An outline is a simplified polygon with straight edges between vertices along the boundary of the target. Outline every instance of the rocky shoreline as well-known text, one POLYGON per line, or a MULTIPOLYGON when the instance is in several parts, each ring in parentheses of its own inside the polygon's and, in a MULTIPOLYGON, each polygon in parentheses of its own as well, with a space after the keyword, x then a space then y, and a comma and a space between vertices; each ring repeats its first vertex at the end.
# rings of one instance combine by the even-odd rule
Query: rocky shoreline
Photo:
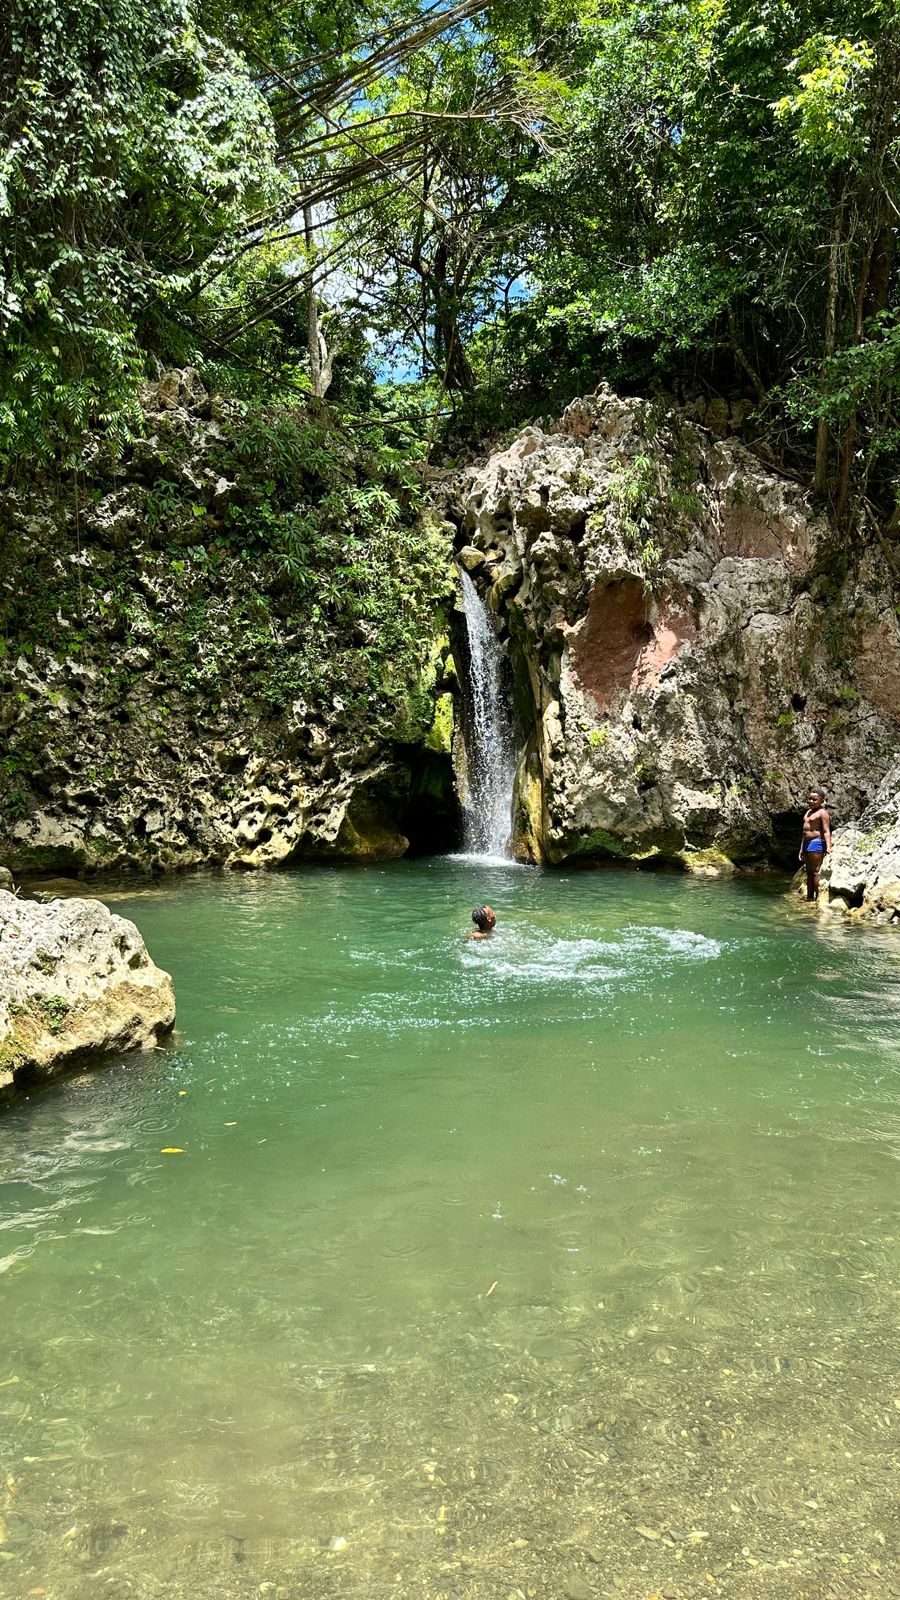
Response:
POLYGON ((821 909, 883 924, 900 924, 900 764, 895 764, 886 776, 873 799, 856 822, 841 828, 835 833, 833 853, 823 872, 823 892, 819 899, 821 909))

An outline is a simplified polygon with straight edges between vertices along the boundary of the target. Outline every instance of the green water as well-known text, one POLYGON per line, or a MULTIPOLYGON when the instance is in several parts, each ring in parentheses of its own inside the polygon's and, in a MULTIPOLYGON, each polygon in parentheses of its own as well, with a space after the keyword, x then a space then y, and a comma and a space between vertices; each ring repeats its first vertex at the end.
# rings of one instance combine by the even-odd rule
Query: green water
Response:
POLYGON ((180 1029, 171 1047, 53 1087, 0 1117, 0 1592, 16 1597, 254 1596, 496 1600, 588 1596, 876 1597, 897 1595, 897 1371, 900 938, 816 921, 770 885, 611 872, 570 875, 433 860, 374 869, 184 880, 114 899, 176 979, 180 1029), (464 943, 470 906, 488 898, 500 915, 493 941, 464 943))

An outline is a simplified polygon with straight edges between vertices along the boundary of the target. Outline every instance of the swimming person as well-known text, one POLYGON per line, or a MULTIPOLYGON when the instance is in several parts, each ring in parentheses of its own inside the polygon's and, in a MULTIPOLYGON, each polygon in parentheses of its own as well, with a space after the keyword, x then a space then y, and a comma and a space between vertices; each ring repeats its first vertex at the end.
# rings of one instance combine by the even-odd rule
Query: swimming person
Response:
POLYGON ((807 903, 818 900, 820 872, 825 858, 831 851, 832 845, 829 813, 825 807, 825 793, 819 789, 812 789, 808 796, 808 806, 803 819, 803 834, 799 859, 806 867, 807 891, 807 903))
POLYGON ((473 910, 472 919, 476 926, 476 931, 470 933, 466 936, 470 940, 481 939, 490 937, 496 925, 496 915, 490 906, 483 906, 473 910))

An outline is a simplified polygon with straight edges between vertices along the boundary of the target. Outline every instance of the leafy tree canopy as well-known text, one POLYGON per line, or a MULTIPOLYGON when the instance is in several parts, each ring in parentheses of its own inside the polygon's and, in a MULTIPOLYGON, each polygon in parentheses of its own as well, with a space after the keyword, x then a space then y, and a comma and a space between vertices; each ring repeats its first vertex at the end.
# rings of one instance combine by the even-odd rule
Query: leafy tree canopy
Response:
POLYGON ((845 516, 857 504, 891 531, 900 526, 896 490, 900 356, 896 254, 900 193, 900 30, 895 0, 553 0, 314 0, 310 5, 212 0, 15 0, 1 25, 0 449, 14 459, 66 454, 87 422, 127 429, 140 379, 158 363, 194 362, 235 393, 304 396, 349 417, 389 413, 420 454, 447 438, 545 413, 605 377, 624 385, 721 394, 752 407, 760 428, 845 516))

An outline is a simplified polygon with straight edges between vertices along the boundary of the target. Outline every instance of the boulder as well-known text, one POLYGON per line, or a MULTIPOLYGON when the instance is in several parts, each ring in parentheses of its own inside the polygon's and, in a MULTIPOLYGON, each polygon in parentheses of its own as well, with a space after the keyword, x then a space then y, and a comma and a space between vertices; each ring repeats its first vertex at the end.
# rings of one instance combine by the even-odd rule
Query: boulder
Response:
POLYGON ((175 1009, 172 979, 153 964, 137 928, 99 901, 72 898, 40 904, 4 892, 0 896, 0 1092, 27 1087, 73 1065, 87 1064, 109 1054, 151 1047, 174 1027, 175 1009))
POLYGON ((819 904, 820 910, 841 912, 884 923, 900 923, 900 762, 889 770, 870 805, 865 809, 857 822, 837 829, 833 837, 833 851, 823 870, 819 904))
POLYGON ((483 552, 471 545, 465 545, 457 552, 457 560, 459 564, 466 571, 471 573, 485 564, 485 556, 483 552))

